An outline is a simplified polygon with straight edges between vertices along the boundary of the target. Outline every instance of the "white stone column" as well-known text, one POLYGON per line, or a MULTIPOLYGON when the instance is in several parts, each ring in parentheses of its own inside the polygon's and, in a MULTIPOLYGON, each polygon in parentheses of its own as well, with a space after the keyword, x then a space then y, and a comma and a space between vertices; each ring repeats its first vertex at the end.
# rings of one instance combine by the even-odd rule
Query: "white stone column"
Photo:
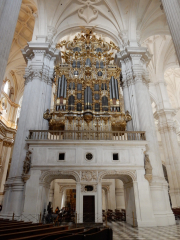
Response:
MULTIPOLYGON (((133 83, 133 72, 131 66, 131 62, 129 58, 124 58, 123 61, 119 61, 121 62, 122 74, 123 78, 122 81, 123 95, 124 99, 125 111, 129 111, 129 112, 132 117, 132 121, 129 121, 127 124, 127 130, 130 131, 138 131, 139 127, 139 120, 136 101, 136 96, 135 87, 133 83)), ((121 59, 121 56, 117 56, 120 57, 121 59)))
POLYGON ((54 207, 55 203, 54 205, 54 182, 52 181, 50 185, 49 196, 49 202, 51 202, 53 207, 53 211, 55 206, 54 207))
POLYGON ((166 16, 169 27, 174 44, 177 56, 180 64, 180 5, 179 0, 161 0, 166 16))
POLYGON ((105 210, 106 210, 106 194, 104 189, 102 189, 102 209, 105 210))
POLYGON ((137 130, 146 132, 146 139, 148 143, 147 149, 147 153, 149 157, 152 167, 152 181, 150 182, 150 186, 152 199, 154 214, 158 225, 166 225, 175 224, 175 222, 172 211, 170 209, 170 203, 166 205, 166 210, 161 208, 158 201, 156 197, 155 192, 157 192, 157 186, 161 185, 161 189, 158 187, 159 194, 163 203, 164 199, 168 196, 168 192, 166 188, 167 183, 164 178, 161 159, 160 160, 160 156, 153 115, 148 87, 149 77, 148 79, 147 65, 150 60, 150 56, 146 48, 141 47, 135 48, 127 47, 123 53, 119 54, 121 61, 127 62, 127 57, 129 63, 127 67, 133 71, 133 79, 131 79, 131 83, 135 88, 135 97, 134 101, 135 109, 139 119, 139 129, 135 129, 137 130), (158 205, 159 211, 157 208, 158 205))
POLYGON ((117 179, 115 181, 115 186, 116 202, 116 209, 121 210, 121 209, 125 209, 125 205, 124 194, 124 189, 123 182, 121 180, 117 179))
POLYGON ((97 184, 97 221, 98 223, 102 223, 102 186, 101 182, 97 184))
POLYGON ((4 185, 6 180, 8 167, 9 161, 10 160, 11 148, 12 144, 7 142, 3 142, 2 147, 2 149, 0 149, 2 151, 1 158, 0 167, 1 165, 0 172, 0 203, 2 203, 3 199, 4 189, 4 185))
POLYGON ((0 88, 1 88, 3 81, 4 76, 7 64, 10 51, 13 39, 16 26, 20 9, 22 1, 23 0, 5 0, 7 1, 1 0, 0 3, 0 34, 1 32, 0 37, 0 88))
MULTIPOLYGON (((129 207, 132 211, 129 211, 129 218, 133 217, 132 212, 134 212, 134 221, 138 226, 139 227, 150 227, 157 226, 161 225, 161 222, 157 222, 157 221, 153 213, 153 208, 152 203, 153 199, 151 198, 151 194, 150 187, 148 182, 144 177, 144 170, 137 170, 137 180, 133 182, 133 189, 128 188, 129 190, 129 194, 127 194, 127 188, 129 184, 126 185, 126 197, 129 201, 129 203, 131 203, 129 207)), ((159 204, 157 201, 156 205, 158 205, 160 211, 160 209, 161 201, 159 204)), ((168 221, 166 219, 165 221, 165 225, 168 225, 168 221)), ((163 201, 165 200, 164 198, 163 201)))
POLYGON ((81 195, 81 185, 80 183, 76 183, 76 205, 77 221, 78 223, 82 223, 83 221, 83 212, 81 212, 81 206, 83 206, 83 201, 81 197, 82 193, 81 195))
MULTIPOLYGON (((13 211, 16 215, 20 215, 22 210, 22 204, 24 196, 23 194, 24 188, 24 184, 21 177, 23 169, 23 165, 28 147, 25 140, 29 135, 29 130, 42 130, 44 125, 43 122, 43 114, 47 106, 47 102, 43 100, 46 98, 47 89, 52 82, 52 71, 50 71, 54 63, 55 57, 59 58, 59 51, 51 46, 47 43, 29 43, 29 46, 23 50, 23 54, 26 59, 27 63, 27 67, 25 71, 25 86, 22 105, 21 111, 21 115, 19 121, 13 153, 12 160, 9 177, 7 183, 17 190, 11 192, 11 199, 14 199, 9 210, 9 214, 12 215, 13 211), (16 195, 16 198, 13 196, 16 195)), ((51 102, 51 97, 47 100, 49 103, 49 109, 51 102)), ((46 125, 47 130, 48 125, 46 125)))
POLYGON ((1 0, 0 3, 0 18, 1 20, 1 15, 3 11, 6 1, 7 0, 1 0))
POLYGON ((180 154, 180 150, 177 138, 176 131, 173 120, 173 117, 175 114, 174 110, 171 107, 166 87, 164 81, 160 81, 155 83, 157 94, 158 101, 157 106, 157 111, 154 115, 155 117, 158 121, 158 126, 161 137, 164 155, 165 157, 166 168, 167 170, 170 189, 170 193, 172 205, 172 207, 179 207, 180 205, 180 162, 179 158, 180 154))
POLYGON ((54 212, 57 206, 58 206, 60 210, 61 208, 62 203, 63 191, 63 187, 59 185, 61 184, 55 180, 53 182, 53 202, 52 200, 53 204, 53 208, 54 212))

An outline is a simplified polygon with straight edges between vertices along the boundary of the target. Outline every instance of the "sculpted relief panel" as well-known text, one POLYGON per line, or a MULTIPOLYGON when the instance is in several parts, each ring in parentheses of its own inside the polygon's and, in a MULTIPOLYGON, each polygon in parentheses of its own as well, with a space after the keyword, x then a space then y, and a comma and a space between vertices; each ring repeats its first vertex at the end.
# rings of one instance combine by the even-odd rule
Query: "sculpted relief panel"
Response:
POLYGON ((81 181, 88 181, 86 182, 92 181, 96 181, 97 179, 97 172, 95 171, 82 171, 81 174, 81 181))

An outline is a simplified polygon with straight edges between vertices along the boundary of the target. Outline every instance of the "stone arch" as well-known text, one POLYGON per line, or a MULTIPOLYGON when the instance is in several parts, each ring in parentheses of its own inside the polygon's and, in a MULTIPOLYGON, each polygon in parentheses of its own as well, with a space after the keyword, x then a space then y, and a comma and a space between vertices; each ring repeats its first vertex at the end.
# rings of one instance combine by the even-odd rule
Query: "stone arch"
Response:
POLYGON ((71 184, 69 185, 64 185, 60 186, 60 190, 61 194, 64 190, 71 189, 76 189, 76 185, 74 184, 75 185, 71 184))
MULTIPOLYGON (((64 29, 58 29, 58 31, 54 37, 53 40, 54 44, 57 44, 58 40, 70 34, 71 33, 81 32, 81 30, 78 24, 78 26, 77 26, 70 26, 64 29)), ((121 40, 117 35, 116 33, 111 31, 107 29, 102 28, 104 27, 99 28, 101 27, 96 27, 95 30, 96 33, 99 34, 103 34, 110 38, 115 44, 119 46, 120 45, 122 45, 122 41, 121 40)))
POLYGON ((150 96, 151 102, 152 103, 153 101, 156 105, 157 107, 158 103, 158 100, 156 95, 149 89, 150 96))
POLYGON ((76 182, 80 182, 80 178, 79 174, 75 171, 60 171, 56 170, 58 171, 43 171, 41 175, 39 181, 40 179, 40 184, 49 184, 55 179, 72 179, 76 181, 76 182))
POLYGON ((121 170, 121 171, 112 170, 110 171, 104 171, 100 172, 98 177, 98 181, 101 182, 103 178, 107 178, 120 179, 124 183, 128 183, 134 181, 138 180, 137 179, 136 171, 121 170))

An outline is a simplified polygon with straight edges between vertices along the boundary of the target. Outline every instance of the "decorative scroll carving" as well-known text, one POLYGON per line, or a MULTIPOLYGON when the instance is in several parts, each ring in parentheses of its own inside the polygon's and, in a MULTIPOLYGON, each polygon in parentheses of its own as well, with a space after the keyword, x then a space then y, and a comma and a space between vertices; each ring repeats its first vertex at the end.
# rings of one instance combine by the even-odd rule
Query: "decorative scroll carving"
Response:
POLYGON ((145 154, 145 167, 144 165, 145 169, 145 178, 150 182, 152 179, 152 166, 150 162, 149 155, 147 154, 145 154))
POLYGON ((95 171, 82 171, 81 174, 81 181, 89 181, 87 182, 92 181, 96 181, 97 179, 97 172, 95 171))
POLYGON ((49 121, 51 119, 50 110, 48 108, 43 115, 43 118, 49 121))
POLYGON ((32 153, 29 149, 26 154, 25 160, 24 161, 23 170, 23 174, 28 174, 30 170, 31 164, 31 155, 32 153))
POLYGON ((3 146, 8 147, 12 147, 14 143, 13 142, 3 141, 3 146))
MULTIPOLYGON (((86 184, 81 184, 81 192, 86 192, 88 191, 84 188, 88 185, 86 184)), ((93 190, 90 192, 97 192, 97 184, 91 184, 92 187, 93 185, 93 190)))

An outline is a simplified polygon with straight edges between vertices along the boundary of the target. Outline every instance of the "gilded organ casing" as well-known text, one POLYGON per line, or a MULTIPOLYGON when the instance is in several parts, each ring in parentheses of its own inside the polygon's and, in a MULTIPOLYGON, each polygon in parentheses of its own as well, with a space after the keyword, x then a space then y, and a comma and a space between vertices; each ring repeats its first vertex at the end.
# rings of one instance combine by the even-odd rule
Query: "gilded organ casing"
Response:
POLYGON ((125 131, 127 122, 131 120, 131 117, 128 112, 124 113, 123 99, 120 86, 120 77, 121 69, 110 62, 114 60, 113 54, 113 50, 120 50, 112 42, 108 43, 97 37, 93 34, 91 29, 85 29, 85 33, 81 33, 80 36, 74 38, 73 41, 63 41, 56 46, 59 48, 65 47, 66 50, 61 52, 62 54, 63 62, 55 67, 55 79, 54 79, 56 88, 54 102, 54 108, 45 112, 43 117, 49 121, 49 130, 70 130, 105 131, 125 131))

